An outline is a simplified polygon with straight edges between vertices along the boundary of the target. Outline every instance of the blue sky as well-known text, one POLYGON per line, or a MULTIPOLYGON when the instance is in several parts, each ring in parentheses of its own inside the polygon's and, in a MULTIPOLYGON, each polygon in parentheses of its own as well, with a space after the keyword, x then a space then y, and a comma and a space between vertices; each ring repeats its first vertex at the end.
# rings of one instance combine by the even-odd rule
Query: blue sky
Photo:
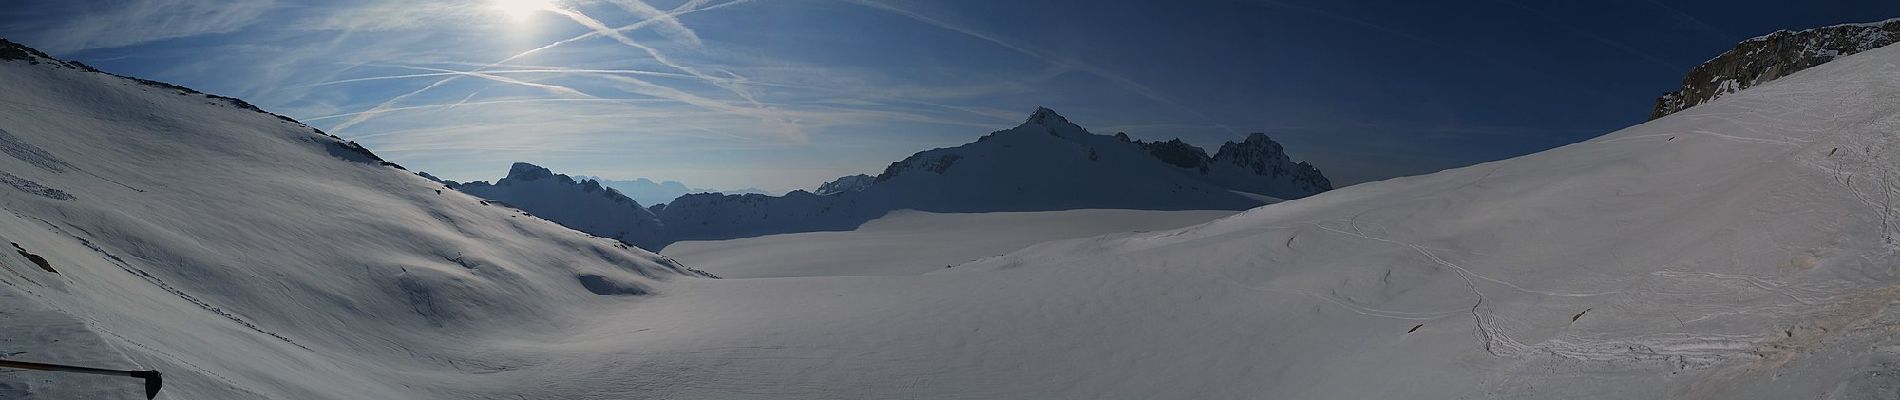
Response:
POLYGON ((1617 0, 1599 1, 1430 1, 1192 0, 1188 1, 922 0, 149 0, 71 1, 16 0, 0 13, 0 36, 115 72, 156 79, 241 98, 363 144, 392 160, 451 179, 494 179, 513 161, 530 161, 569 174, 680 180, 696 187, 806 189, 835 176, 875 172, 914 151, 959 144, 1020 122, 1035 106, 1049 106, 1098 133, 1126 132, 1141 139, 1179 138, 1207 147, 1264 131, 1341 183, 1356 183, 1506 158, 1578 141, 1643 121, 1655 96, 1678 85, 1684 72, 1741 40, 1769 32, 1900 17, 1900 4, 1889 0, 1801 2, 1617 0))

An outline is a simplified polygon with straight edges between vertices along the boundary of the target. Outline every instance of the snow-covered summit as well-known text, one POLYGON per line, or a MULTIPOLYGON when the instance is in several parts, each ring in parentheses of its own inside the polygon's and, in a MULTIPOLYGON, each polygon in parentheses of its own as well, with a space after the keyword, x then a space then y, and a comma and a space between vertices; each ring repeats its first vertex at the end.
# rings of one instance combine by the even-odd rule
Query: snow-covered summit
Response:
POLYGON ((1053 128, 1074 128, 1080 131, 1080 127, 1070 121, 1052 109, 1039 106, 1027 117, 1023 125, 1035 125, 1053 128))
POLYGON ((1694 68, 1685 76, 1681 87, 1658 98, 1649 119, 1655 119, 1842 57, 1890 45, 1900 40, 1900 17, 1877 22, 1846 24, 1796 31, 1782 30, 1743 41, 1733 48, 1694 68))
MULTIPOLYGON (((547 168, 524 162, 516 162, 511 165, 508 174, 501 180, 506 181, 529 181, 548 178, 553 178, 557 175, 547 168)), ((561 177, 573 182, 572 178, 562 175, 561 177)))

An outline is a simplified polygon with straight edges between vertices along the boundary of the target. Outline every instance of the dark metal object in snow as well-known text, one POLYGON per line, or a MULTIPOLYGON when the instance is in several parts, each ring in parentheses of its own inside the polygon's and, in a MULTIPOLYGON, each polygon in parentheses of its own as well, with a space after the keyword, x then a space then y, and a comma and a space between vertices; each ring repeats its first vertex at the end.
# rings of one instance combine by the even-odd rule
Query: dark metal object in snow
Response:
POLYGON ((40 363, 4 360, 0 360, 0 368, 11 368, 44 371, 82 373, 87 374, 131 377, 145 379, 145 393, 148 400, 154 399, 162 387, 162 374, 156 370, 138 371, 124 371, 40 363))

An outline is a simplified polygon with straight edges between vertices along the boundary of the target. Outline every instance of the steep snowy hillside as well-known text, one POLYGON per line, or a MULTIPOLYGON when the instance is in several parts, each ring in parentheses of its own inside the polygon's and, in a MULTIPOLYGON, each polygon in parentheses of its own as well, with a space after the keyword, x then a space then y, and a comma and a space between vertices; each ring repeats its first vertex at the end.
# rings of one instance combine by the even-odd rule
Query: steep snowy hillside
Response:
MULTIPOLYGON (((453 191, 383 162, 363 148, 237 101, 160 83, 112 76, 5 41, 0 45, 0 204, 0 239, 9 250, 0 255, 0 358, 126 369, 156 369, 165 373, 164 399, 339 399, 474 398, 521 391, 520 384, 482 377, 558 361, 558 356, 534 348, 562 341, 562 331, 592 324, 588 308, 622 308, 662 291, 659 281, 696 274, 667 260, 606 239, 595 238, 453 191)), ((127 399, 139 397, 139 383, 132 379, 0 370, 0 399, 127 399)))
POLYGON ((615 239, 644 248, 654 248, 661 243, 657 239, 661 229, 661 222, 646 208, 636 201, 610 188, 603 188, 599 182, 592 180, 577 181, 566 175, 556 174, 546 168, 526 163, 515 163, 511 167, 508 175, 492 184, 481 181, 448 185, 453 189, 518 208, 537 216, 589 234, 615 239))
POLYGON ((1845 56, 1889 45, 1900 40, 1900 18, 1872 23, 1846 24, 1799 31, 1780 31, 1747 40, 1690 71, 1684 79, 1682 87, 1658 98, 1649 118, 1654 119, 1757 85, 1845 56))

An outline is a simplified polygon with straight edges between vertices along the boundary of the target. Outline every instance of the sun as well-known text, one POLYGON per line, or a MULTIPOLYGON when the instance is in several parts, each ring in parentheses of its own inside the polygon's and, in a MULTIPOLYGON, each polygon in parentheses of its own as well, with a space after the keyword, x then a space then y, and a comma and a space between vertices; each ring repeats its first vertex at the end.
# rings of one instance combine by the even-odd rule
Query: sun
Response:
POLYGON ((514 20, 524 20, 538 12, 556 8, 555 0, 490 0, 491 9, 514 20))

